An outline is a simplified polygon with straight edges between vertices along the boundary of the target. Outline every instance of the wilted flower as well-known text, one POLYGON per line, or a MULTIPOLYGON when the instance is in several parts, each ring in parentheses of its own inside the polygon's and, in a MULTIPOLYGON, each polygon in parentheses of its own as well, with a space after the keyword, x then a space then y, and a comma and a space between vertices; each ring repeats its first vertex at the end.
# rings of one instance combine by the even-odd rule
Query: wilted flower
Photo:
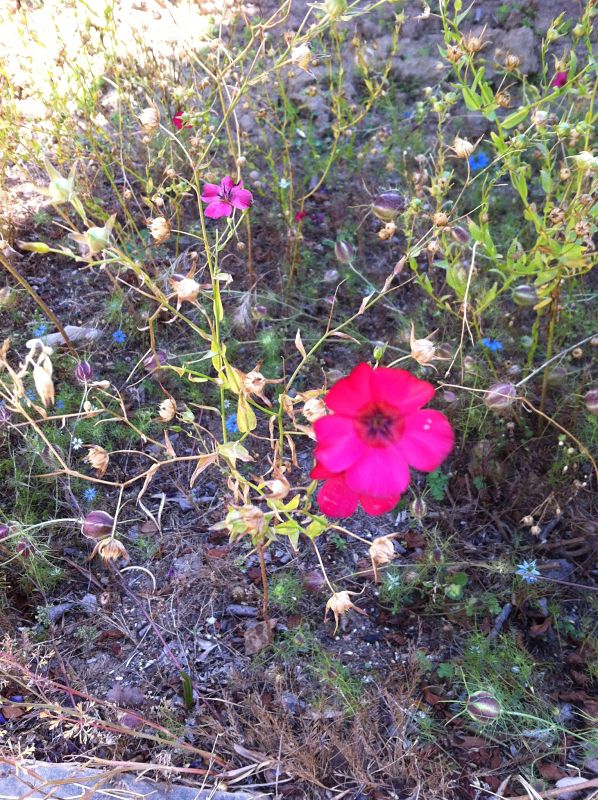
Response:
POLYGON ((208 183, 204 184, 201 200, 207 203, 204 213, 207 218, 218 219, 232 214, 234 209, 245 210, 249 209, 253 202, 252 192, 243 188, 243 180, 235 183, 230 176, 226 176, 219 185, 208 183))
POLYGON ((307 71, 311 61, 312 55, 309 43, 304 43, 291 49, 291 59, 292 63, 304 70, 307 71))
POLYGON ((517 392, 516 387, 511 383, 505 382, 495 384, 490 386, 484 397, 484 403, 489 409, 500 411, 511 407, 517 396, 517 392))
POLYGON ((171 229, 169 221, 163 217, 156 217, 151 222, 149 226, 150 234, 157 244, 161 244, 167 240, 170 234, 171 229))
POLYGON ((89 451, 87 455, 84 459, 85 462, 90 464, 96 471, 97 477, 102 477, 106 471, 109 463, 109 454, 104 448, 98 445, 89 445, 88 447, 89 451))
POLYGON ((172 397, 168 397, 160 403, 159 408, 159 413, 160 419, 164 422, 168 422, 172 420, 176 415, 177 407, 176 401, 172 397))
POLYGON ((462 58, 464 54, 464 50, 457 44, 448 44, 447 49, 446 57, 451 63, 455 64, 462 58))
POLYGON ((412 321, 410 337, 411 357, 421 365, 427 365, 437 358, 436 353, 436 348, 433 342, 428 339, 415 339, 414 323, 412 321))
POLYGON ((498 91, 495 98, 497 105, 501 108, 507 108, 511 105, 512 99, 510 92, 506 90, 498 91))
POLYGON ((92 380, 93 375, 93 371, 91 365, 86 361, 80 361, 77 365, 74 372, 74 376, 77 381, 81 383, 86 383, 92 380))
POLYGON ((315 397, 311 397, 306 400, 302 410, 302 412, 305 417, 310 423, 314 423, 314 422, 327 414, 327 410, 325 402, 321 398, 315 397))
POLYGON ((329 611, 332 611, 335 619, 335 627, 334 634, 338 629, 341 616, 351 609, 352 609, 365 616, 366 612, 354 605, 350 598, 350 595, 356 595, 356 592, 342 591, 335 593, 328 599, 325 612, 325 621, 329 611))
POLYGON ((588 412, 595 415, 598 415, 598 387, 594 387, 587 392, 584 397, 585 406, 588 412))
POLYGON ((105 511, 97 510, 93 510, 88 513, 84 519, 82 525, 82 533, 88 538, 95 539, 99 539, 111 533, 114 527, 114 518, 105 511))
POLYGON ((389 563, 394 559, 396 555, 392 539, 392 536, 382 536, 374 539, 369 548, 369 554, 371 559, 375 582, 378 583, 378 574, 377 567, 389 563))
POLYGON ((504 66, 507 71, 514 71, 518 69, 521 65, 521 61, 520 57, 512 53, 508 52, 504 59, 504 66))
MULTIPOLYGON (((54 385, 52 379, 52 374, 53 370, 51 361, 48 354, 42 352, 38 358, 37 362, 33 364, 33 378, 36 390, 45 408, 53 404, 55 396, 54 391, 54 385)), ((49 351, 49 348, 44 349, 49 351)))
POLYGON ((196 303, 201 287, 199 283, 192 277, 186 277, 181 279, 172 278, 170 282, 175 291, 177 299, 177 309, 178 311, 184 302, 196 303))
POLYGON ((224 521, 213 526, 213 530, 226 529, 229 531, 231 541, 234 541, 247 534, 252 538, 252 540, 261 538, 266 526, 266 519, 261 509, 250 504, 239 507, 230 509, 224 521))
POLYGON ((489 43, 483 38, 485 30, 478 32, 471 31, 462 38, 461 45, 466 52, 473 55, 481 51, 489 43))
POLYGON ((273 478, 262 482, 261 487, 267 489, 269 498, 280 500, 285 498, 290 491, 291 487, 284 473, 284 469, 277 468, 275 467, 273 471, 273 478))
POLYGON ((557 71, 554 76, 550 84, 553 87, 557 88, 561 88, 567 83, 568 77, 568 71, 557 71))
POLYGON ((116 561, 121 558, 127 562, 131 559, 124 545, 118 540, 112 537, 108 537, 99 541, 94 549, 94 555, 97 553, 105 563, 116 561))
POLYGON ((479 691, 469 697, 466 704, 466 711, 477 722, 484 724, 495 721, 501 715, 502 709, 497 699, 490 693, 483 691, 479 691))
POLYGON ((156 106, 151 106, 142 110, 139 116, 139 121, 144 132, 150 134, 154 132, 160 125, 160 113, 156 106))

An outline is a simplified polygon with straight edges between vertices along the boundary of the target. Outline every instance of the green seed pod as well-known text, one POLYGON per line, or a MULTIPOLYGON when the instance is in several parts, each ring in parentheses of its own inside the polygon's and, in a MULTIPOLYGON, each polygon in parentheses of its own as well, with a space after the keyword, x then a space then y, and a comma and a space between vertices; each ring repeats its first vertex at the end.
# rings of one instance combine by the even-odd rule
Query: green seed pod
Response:
POLYGON ((326 0, 325 5, 325 9, 326 11, 332 19, 337 19, 342 16, 345 12, 347 8, 347 0, 326 0))
POLYGON ((498 719, 502 712, 501 706, 496 698, 488 692, 483 691, 479 691, 469 697, 466 704, 466 711, 475 721, 483 724, 487 724, 498 719))
POLYGON ((512 299, 518 306, 525 307, 530 307, 535 305, 538 301, 538 297, 536 289, 534 287, 527 285, 519 285, 512 290, 512 299))
POLYGON ((372 213, 379 219, 385 222, 393 221, 396 217, 406 209, 407 205, 405 198, 400 194, 393 192, 383 192, 374 199, 371 206, 372 213))

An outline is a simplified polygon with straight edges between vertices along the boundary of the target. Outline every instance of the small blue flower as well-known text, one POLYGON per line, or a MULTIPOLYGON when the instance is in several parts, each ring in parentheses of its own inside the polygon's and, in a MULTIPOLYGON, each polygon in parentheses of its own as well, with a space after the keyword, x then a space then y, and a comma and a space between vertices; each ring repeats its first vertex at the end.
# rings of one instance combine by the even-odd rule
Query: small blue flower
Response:
POLYGON ((541 573, 537 568, 537 563, 535 559, 531 561, 525 561, 518 565, 517 565, 515 574, 522 578, 527 583, 535 583, 541 577, 541 573))
POLYGON ((491 161, 490 157, 486 152, 480 151, 469 156, 468 160, 470 168, 474 172, 485 168, 489 165, 491 161))
POLYGON ((64 400, 60 399, 57 399, 55 405, 56 409, 61 410, 65 408, 65 405, 64 400))
POLYGON ((235 434, 239 432, 239 430, 237 421, 237 417, 236 413, 227 417, 225 424, 226 429, 228 433, 235 434))
POLYGON ((481 340, 482 345, 486 348, 493 352, 498 352, 503 350, 503 344, 499 340, 493 339, 488 338, 490 337, 486 337, 481 340))
POLYGON ((114 331, 112 335, 113 340, 118 344, 124 344, 127 338, 126 333, 121 329, 117 329, 119 330, 114 331))
POLYGON ((86 488, 83 494, 84 500, 88 502, 92 502, 96 499, 97 493, 96 489, 92 487, 87 487, 89 488, 86 488))
POLYGON ((32 389, 27 389, 26 392, 27 397, 33 402, 37 402, 37 397, 35 393, 32 389))
POLYGON ((48 327, 46 323, 41 323, 35 327, 33 331, 34 337, 39 338, 45 335, 47 331, 48 327))

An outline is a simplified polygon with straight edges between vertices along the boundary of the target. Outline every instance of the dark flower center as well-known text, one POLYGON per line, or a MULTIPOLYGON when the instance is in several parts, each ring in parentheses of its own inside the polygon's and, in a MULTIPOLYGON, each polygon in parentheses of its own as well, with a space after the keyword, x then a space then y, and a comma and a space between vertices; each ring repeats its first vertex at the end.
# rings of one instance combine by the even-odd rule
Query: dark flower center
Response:
POLYGON ((371 447, 384 447, 397 438, 402 426, 402 422, 395 409, 378 404, 371 404, 356 419, 356 425, 359 436, 371 447))

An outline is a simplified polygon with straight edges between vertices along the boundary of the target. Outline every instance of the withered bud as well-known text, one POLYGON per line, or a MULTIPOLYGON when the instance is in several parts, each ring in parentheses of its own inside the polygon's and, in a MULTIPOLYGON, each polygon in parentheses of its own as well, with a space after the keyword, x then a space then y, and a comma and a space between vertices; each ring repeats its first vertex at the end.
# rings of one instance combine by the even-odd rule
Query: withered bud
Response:
POLYGON ((327 408, 324 401, 320 398, 313 397, 307 399, 303 407, 302 412, 306 419, 311 423, 324 416, 327 414, 327 408))
POLYGON ((467 159, 473 152, 475 148, 475 145, 469 141, 463 138, 457 136, 454 140, 451 148, 454 152, 458 158, 467 159))
POLYGON ((157 244, 161 244, 167 240, 170 236, 171 228, 169 221, 164 217, 160 216, 153 219, 150 223, 149 228, 151 236, 157 244))
POLYGON ((176 401, 172 397, 168 397, 161 402, 159 406, 159 416, 162 421, 166 423, 170 421, 175 417, 177 409, 176 401))

